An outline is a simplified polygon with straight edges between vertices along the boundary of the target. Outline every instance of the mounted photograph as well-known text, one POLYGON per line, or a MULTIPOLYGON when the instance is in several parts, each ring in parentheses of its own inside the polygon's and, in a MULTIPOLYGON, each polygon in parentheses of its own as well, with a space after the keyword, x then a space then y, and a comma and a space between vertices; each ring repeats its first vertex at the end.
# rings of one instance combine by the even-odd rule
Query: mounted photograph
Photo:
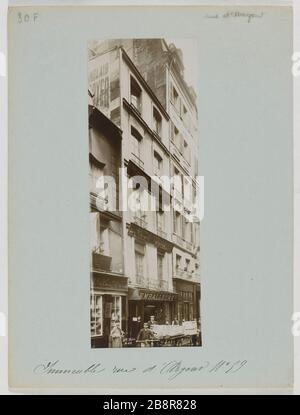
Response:
POLYGON ((202 346, 200 302, 201 295, 200 274, 200 203, 198 107, 197 103, 198 77, 197 41, 193 39, 114 39, 90 41, 88 45, 88 102, 89 162, 90 186, 88 195, 90 202, 90 331, 92 348, 152 347, 187 347, 202 346))

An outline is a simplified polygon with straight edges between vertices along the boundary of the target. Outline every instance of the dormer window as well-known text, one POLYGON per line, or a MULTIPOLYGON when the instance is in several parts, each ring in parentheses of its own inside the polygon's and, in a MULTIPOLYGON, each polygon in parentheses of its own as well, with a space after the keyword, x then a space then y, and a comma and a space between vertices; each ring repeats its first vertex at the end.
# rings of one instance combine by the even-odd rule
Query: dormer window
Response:
POLYGON ((142 108, 142 91, 139 85, 135 79, 131 76, 130 81, 130 87, 131 103, 141 114, 142 108))

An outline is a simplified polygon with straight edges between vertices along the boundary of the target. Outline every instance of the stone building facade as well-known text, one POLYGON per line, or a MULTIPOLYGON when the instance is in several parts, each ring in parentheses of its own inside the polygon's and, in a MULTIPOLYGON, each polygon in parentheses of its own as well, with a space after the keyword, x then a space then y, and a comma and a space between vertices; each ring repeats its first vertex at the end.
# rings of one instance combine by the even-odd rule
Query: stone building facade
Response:
POLYGON ((127 292, 122 297, 124 304, 124 323, 122 328, 130 337, 137 318, 147 322, 152 315, 160 323, 171 323, 176 317, 178 321, 200 319, 199 222, 193 215, 193 205, 196 201, 198 190, 196 177, 198 173, 198 143, 196 94, 193 89, 187 85, 184 79, 184 70, 181 51, 161 39, 131 39, 127 40, 112 40, 101 42, 91 42, 89 50, 89 88, 92 98, 92 105, 115 125, 122 133, 120 149, 120 167, 126 169, 126 178, 130 183, 129 187, 122 184, 117 196, 123 204, 131 198, 138 202, 135 210, 122 209, 123 281, 127 280, 127 292), (165 188, 162 183, 162 176, 176 177, 170 188, 165 188), (155 210, 146 207, 155 204, 155 210))

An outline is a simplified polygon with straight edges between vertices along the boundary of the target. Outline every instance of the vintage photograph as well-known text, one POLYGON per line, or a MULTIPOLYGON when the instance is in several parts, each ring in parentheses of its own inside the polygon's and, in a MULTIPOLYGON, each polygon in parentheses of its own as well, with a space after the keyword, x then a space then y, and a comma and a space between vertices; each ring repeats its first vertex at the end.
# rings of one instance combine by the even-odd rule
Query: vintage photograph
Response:
POLYGON ((197 93, 197 42, 192 39, 118 39, 94 40, 89 42, 87 54, 88 66, 88 105, 90 197, 90 319, 92 348, 152 347, 171 347, 202 346, 200 302, 201 295, 200 276, 200 240, 199 141, 197 93))

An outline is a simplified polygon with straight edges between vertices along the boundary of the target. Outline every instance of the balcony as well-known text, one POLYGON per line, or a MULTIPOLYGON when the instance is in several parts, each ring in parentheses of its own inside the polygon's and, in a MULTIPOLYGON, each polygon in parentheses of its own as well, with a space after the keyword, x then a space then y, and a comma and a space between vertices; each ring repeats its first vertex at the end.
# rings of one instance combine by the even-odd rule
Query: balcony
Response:
POLYGON ((140 217, 136 216, 134 218, 134 223, 139 226, 143 228, 147 229, 148 225, 144 217, 140 217))
POLYGON ((193 244, 191 242, 187 241, 185 241, 186 249, 190 251, 193 251, 193 244))
POLYGON ((102 253, 98 253, 94 252, 92 254, 92 267, 94 271, 111 271, 111 267, 112 257, 107 255, 104 255, 102 250, 102 253))
POLYGON ((175 272, 174 278, 175 277, 180 278, 188 280, 193 278, 194 277, 194 273, 190 271, 185 268, 183 269, 179 267, 176 267, 175 272))
POLYGON ((140 158, 140 157, 133 153, 131 155, 131 159, 137 166, 143 170, 144 170, 144 163, 140 158))

